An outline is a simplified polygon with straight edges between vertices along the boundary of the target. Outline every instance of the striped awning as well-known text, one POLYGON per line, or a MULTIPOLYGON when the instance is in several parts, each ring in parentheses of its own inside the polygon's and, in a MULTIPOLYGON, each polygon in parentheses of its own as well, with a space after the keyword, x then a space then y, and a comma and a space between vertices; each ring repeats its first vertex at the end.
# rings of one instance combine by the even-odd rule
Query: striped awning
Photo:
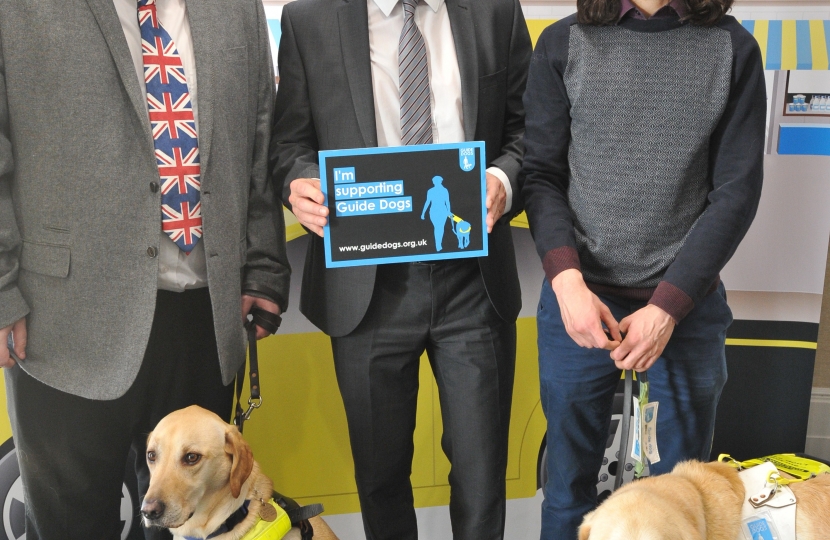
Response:
POLYGON ((816 20, 744 20, 740 23, 755 37, 759 44, 766 70, 828 70, 828 50, 830 50, 830 21, 816 20))
MULTIPOLYGON (((742 25, 757 39, 762 53, 765 69, 770 70, 827 70, 830 45, 830 21, 820 20, 742 20, 742 25)), ((556 19, 528 19, 527 22, 534 45, 543 29, 553 23, 556 19)))

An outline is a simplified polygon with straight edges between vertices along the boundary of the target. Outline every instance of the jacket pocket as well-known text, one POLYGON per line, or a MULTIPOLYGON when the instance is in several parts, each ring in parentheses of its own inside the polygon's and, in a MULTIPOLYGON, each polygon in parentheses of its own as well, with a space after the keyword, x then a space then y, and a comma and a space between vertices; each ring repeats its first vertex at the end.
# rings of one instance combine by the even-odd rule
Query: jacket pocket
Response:
POLYGON ((480 91, 484 89, 499 85, 499 83, 505 80, 507 69, 505 68, 494 73, 480 77, 479 80, 479 89, 480 91))
POLYGON ((70 265, 70 247, 64 246, 23 241, 22 249, 20 259, 20 266, 24 270, 43 275, 61 278, 68 277, 70 265))

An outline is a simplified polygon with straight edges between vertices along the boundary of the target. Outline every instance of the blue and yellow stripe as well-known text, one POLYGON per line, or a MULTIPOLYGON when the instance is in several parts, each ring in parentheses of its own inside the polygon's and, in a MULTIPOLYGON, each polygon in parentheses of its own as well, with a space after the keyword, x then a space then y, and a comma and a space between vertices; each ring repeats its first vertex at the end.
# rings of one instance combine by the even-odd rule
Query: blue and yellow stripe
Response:
POLYGON ((816 20, 742 20, 741 25, 756 38, 760 48, 764 65, 766 70, 827 70, 830 53, 830 21, 816 20))

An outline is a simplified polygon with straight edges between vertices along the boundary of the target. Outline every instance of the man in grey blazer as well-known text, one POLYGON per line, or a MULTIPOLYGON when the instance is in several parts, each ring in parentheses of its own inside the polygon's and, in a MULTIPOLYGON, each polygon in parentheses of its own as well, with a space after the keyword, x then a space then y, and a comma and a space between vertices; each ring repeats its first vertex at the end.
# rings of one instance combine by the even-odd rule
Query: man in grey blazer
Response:
POLYGON ((444 425, 442 447, 452 464, 450 513, 455 538, 482 540, 503 538, 507 445, 516 345, 515 323, 521 300, 509 219, 522 209, 519 199, 524 113, 521 100, 531 53, 530 39, 518 0, 299 0, 283 8, 279 87, 271 158, 282 197, 311 235, 303 278, 301 311, 331 338, 336 372, 347 415, 365 530, 369 540, 413 540, 417 533, 410 477, 420 356, 427 351, 438 384, 444 425), (489 257, 428 264, 401 264, 333 269, 325 269, 322 236, 328 213, 319 185, 318 150, 469 141, 486 142, 489 257))
POLYGON ((286 308, 289 270, 285 253, 284 226, 267 168, 275 88, 264 10, 259 0, 90 0, 68 3, 49 0, 12 0, 0 3, 0 330, 0 365, 6 368, 8 402, 27 502, 27 539, 119 539, 121 488, 125 459, 132 445, 137 451, 139 468, 144 462, 144 437, 170 411, 195 402, 229 418, 233 378, 246 357, 242 316, 253 304, 277 314, 286 308), (19 362, 10 359, 5 340, 12 333, 19 362))

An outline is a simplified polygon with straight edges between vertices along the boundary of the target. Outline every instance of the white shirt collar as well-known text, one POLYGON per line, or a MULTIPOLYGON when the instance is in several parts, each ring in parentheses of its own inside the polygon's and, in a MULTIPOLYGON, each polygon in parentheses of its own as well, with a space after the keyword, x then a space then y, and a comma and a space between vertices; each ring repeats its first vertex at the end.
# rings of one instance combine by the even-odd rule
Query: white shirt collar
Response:
MULTIPOLYGON (((394 8, 401 0, 372 0, 384 14, 387 18, 389 16, 394 8)), ((427 5, 435 12, 437 12, 445 0, 424 0, 427 5)))

